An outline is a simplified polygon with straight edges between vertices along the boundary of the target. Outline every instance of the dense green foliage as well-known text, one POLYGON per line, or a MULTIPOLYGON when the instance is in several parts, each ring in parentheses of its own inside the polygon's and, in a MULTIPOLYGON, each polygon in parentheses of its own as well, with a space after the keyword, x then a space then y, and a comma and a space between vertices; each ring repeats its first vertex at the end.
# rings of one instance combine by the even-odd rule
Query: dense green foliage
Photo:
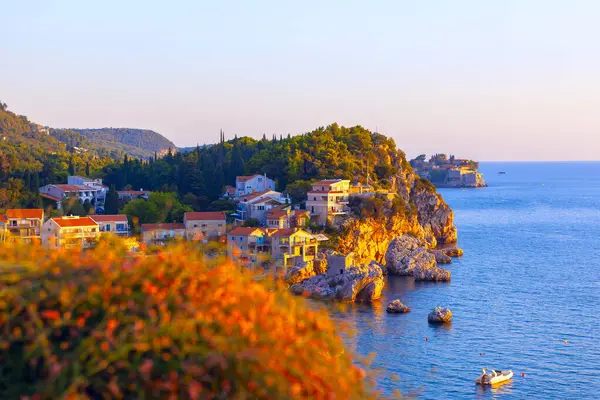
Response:
POLYGON ((185 212, 192 211, 191 207, 184 205, 179 201, 176 193, 152 192, 148 200, 142 199, 136 199, 126 204, 123 211, 130 219, 135 231, 139 231, 139 226, 146 223, 183 222, 183 217, 185 212))
POLYGON ((410 169, 403 152, 397 150, 394 141, 380 134, 370 132, 359 126, 347 128, 334 124, 305 134, 292 137, 255 140, 247 137, 237 138, 210 146, 204 146, 185 153, 168 153, 164 158, 151 158, 148 162, 126 158, 121 162, 103 168, 105 183, 115 185, 119 190, 129 183, 133 188, 167 192, 177 192, 181 198, 188 197, 186 203, 196 205, 196 209, 205 209, 222 194, 225 185, 234 185, 236 175, 265 174, 276 181, 277 190, 289 192, 295 202, 303 199, 313 180, 328 178, 340 178, 363 181, 369 176, 371 183, 384 184, 396 173, 399 167, 410 169))

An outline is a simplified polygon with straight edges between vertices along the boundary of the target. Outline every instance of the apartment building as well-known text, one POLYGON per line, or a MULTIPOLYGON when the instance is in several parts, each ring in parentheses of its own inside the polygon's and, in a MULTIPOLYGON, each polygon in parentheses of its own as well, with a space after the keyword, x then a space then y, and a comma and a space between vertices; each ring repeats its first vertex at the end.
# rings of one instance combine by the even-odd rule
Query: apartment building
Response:
POLYGON ((129 227, 128 220, 126 215, 93 215, 89 217, 98 224, 100 233, 112 233, 118 236, 122 236, 124 237, 129 236, 129 227))
POLYGON ((100 235, 99 226, 96 222, 89 217, 67 216, 58 218, 49 218, 42 226, 42 230, 41 235, 43 244, 50 247, 61 248, 79 247, 84 248, 94 247, 100 235))
POLYGON ((227 233, 227 252, 228 258, 235 262, 239 262, 246 266, 255 265, 261 262, 268 260, 269 256, 269 232, 265 229, 261 228, 243 227, 236 227, 227 233))
POLYGON ((294 228, 292 229, 279 229, 272 234, 271 243, 271 254, 274 259, 276 264, 286 267, 291 267, 297 263, 310 261, 314 259, 318 250, 318 241, 313 235, 306 231, 301 229, 294 228))
POLYGON ((87 200, 91 203, 96 204, 96 200, 100 197, 98 188, 79 184, 50 184, 41 187, 40 192, 41 196, 51 200, 55 201, 57 205, 57 209, 62 209, 62 203, 69 199, 76 199, 83 203, 87 200))
POLYGON ((330 179, 312 183, 312 190, 307 193, 306 207, 315 223, 323 226, 330 222, 334 223, 339 221, 339 219, 347 214, 347 209, 348 199, 350 192, 350 181, 339 179, 330 179))
POLYGON ((186 212, 184 215, 184 222, 186 233, 186 238, 189 240, 201 240, 220 237, 226 233, 226 216, 224 212, 186 212))
POLYGON ((69 176, 67 180, 67 184, 76 185, 83 185, 92 188, 96 190, 95 195, 95 205, 99 207, 103 207, 108 189, 109 187, 103 186, 102 179, 98 178, 91 178, 79 176, 69 176))
POLYGON ((127 202, 137 199, 143 199, 148 200, 149 196, 152 192, 150 191, 145 191, 141 189, 139 190, 129 190, 117 191, 118 197, 120 201, 127 202))
POLYGON ((185 227, 183 223, 160 223, 156 224, 141 224, 142 241, 148 245, 163 245, 170 241, 181 239, 185 239, 185 227))
POLYGON ((271 210, 272 211, 267 212, 266 219, 266 227, 274 229, 285 229, 297 227, 307 227, 310 222, 310 212, 307 210, 292 210, 289 206, 285 205, 271 210))
POLYGON ((41 229, 44 218, 44 209, 6 209, 6 221, 5 223, 6 231, 12 239, 17 239, 29 243, 41 240, 41 229))
POLYGON ((266 217, 268 212, 273 209, 282 205, 290 202, 289 197, 279 192, 272 190, 265 190, 265 191, 253 193, 240 198, 235 215, 237 221, 242 222, 251 219, 257 219, 262 225, 266 224, 266 217))

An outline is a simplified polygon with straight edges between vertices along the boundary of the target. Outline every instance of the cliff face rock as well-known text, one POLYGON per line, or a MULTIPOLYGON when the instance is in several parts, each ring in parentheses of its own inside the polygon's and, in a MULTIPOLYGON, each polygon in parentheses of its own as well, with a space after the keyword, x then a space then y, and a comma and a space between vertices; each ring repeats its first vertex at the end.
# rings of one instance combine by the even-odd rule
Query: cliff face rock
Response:
POLYGON ((367 263, 373 260, 379 263, 385 263, 385 255, 391 241, 396 237, 409 232, 417 236, 423 237, 425 234, 417 221, 402 215, 395 215, 387 219, 382 219, 368 218, 364 220, 360 220, 351 218, 346 223, 344 230, 339 239, 337 250, 343 254, 354 252, 357 263, 367 263))
POLYGON ((314 260, 293 266, 288 269, 284 279, 287 284, 292 285, 301 282, 314 276, 325 273, 327 269, 327 259, 323 253, 318 253, 317 257, 314 260))
POLYGON ((353 266, 348 268, 341 274, 337 275, 323 274, 317 275, 298 283, 291 285, 290 290, 295 294, 302 294, 308 291, 309 297, 326 300, 335 300, 343 302, 366 301, 372 301, 380 298, 385 283, 381 266, 376 263, 362 266, 353 266))
POLYGON ((440 250, 430 250, 430 254, 434 255, 435 259, 438 264, 448 264, 452 262, 452 258, 445 253, 444 251, 440 250))
POLYGON ((450 272, 438 267, 435 256, 428 251, 423 240, 409 235, 404 235, 396 238, 391 242, 385 256, 387 271, 393 274, 413 276, 418 280, 445 281, 449 281, 451 276, 450 272))
POLYGON ((424 230, 429 228, 439 243, 455 243, 457 240, 457 230, 454 224, 454 216, 453 212, 440 195, 435 192, 434 188, 432 192, 431 187, 420 184, 421 180, 415 180, 410 195, 410 201, 415 204, 417 211, 418 219, 424 230))

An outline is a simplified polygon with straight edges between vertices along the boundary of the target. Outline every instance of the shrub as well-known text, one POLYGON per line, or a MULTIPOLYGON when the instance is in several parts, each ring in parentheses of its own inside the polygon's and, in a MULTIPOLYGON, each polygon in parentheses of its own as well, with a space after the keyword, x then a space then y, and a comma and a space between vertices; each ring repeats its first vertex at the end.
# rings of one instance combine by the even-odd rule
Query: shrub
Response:
POLYGON ((38 246, 1 246, 0 252, 0 315, 0 398, 5 399, 37 395, 36 398, 274 398, 371 398, 363 371, 354 364, 326 311, 309 311, 303 298, 294 298, 278 283, 256 283, 256 277, 222 261, 208 266, 200 254, 180 245, 152 254, 142 251, 132 256, 118 243, 103 240, 96 249, 84 252, 47 251, 38 246))

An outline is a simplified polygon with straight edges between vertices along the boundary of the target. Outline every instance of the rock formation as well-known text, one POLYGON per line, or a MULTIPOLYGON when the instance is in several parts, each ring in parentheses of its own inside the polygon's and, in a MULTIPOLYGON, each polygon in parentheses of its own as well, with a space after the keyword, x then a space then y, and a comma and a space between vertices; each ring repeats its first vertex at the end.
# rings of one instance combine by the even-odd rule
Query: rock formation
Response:
POLYGON ((336 275, 327 273, 313 276, 301 282, 291 285, 290 290, 295 294, 299 294, 308 293, 309 297, 327 300, 335 300, 343 302, 366 301, 372 301, 380 298, 382 290, 385 284, 382 267, 378 264, 373 262, 369 264, 361 266, 352 266, 346 269, 341 273, 336 275))
POLYGON ((452 258, 446 254, 443 250, 429 250, 430 253, 434 256, 437 263, 440 264, 448 264, 452 262, 452 258))
POLYGON ((428 321, 431 323, 448 323, 451 321, 452 317, 452 312, 447 308, 438 306, 432 311, 428 314, 428 321))
POLYGON ((327 260, 324 253, 318 253, 316 258, 314 260, 299 264, 293 266, 288 269, 286 274, 284 278, 287 284, 292 285, 303 281, 316 275, 322 274, 326 272, 327 268, 327 260))
POLYGON ((386 253, 385 258, 387 270, 392 274, 412 276, 419 280, 442 281, 449 281, 451 276, 450 272, 438 267, 435 256, 428 251, 424 242, 420 239, 410 235, 404 235, 396 238, 391 242, 386 253))
POLYGON ((419 223, 422 225, 423 229, 430 229, 436 238, 438 243, 455 243, 457 240, 457 231, 454 225, 454 216, 453 212, 438 193, 436 193, 435 188, 429 183, 425 185, 421 179, 416 179, 413 184, 413 188, 410 194, 410 201, 416 205, 419 223))
POLYGON ((410 308, 402 303, 399 299, 395 299, 397 300, 394 300, 387 306, 386 311, 389 313, 406 313, 410 312, 410 308))

